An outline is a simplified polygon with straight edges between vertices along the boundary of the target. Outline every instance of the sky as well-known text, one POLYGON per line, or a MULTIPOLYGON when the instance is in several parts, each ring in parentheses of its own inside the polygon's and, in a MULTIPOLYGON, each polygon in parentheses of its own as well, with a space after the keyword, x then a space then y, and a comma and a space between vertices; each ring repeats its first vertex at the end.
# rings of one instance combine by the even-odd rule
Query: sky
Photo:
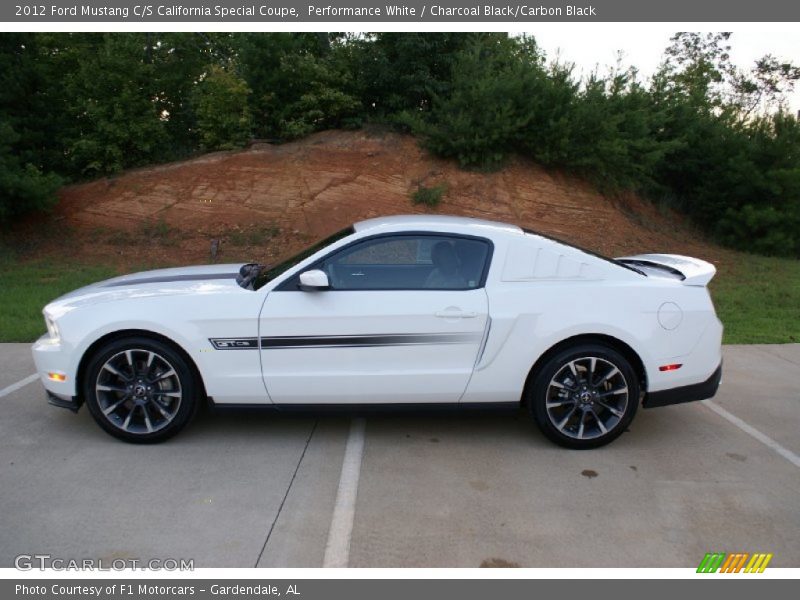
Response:
MULTIPOLYGON (((615 30, 611 36, 608 29, 599 26, 593 29, 585 28, 573 36, 561 29, 552 28, 531 30, 527 32, 535 37, 540 47, 545 50, 549 60, 559 56, 562 60, 575 63, 578 70, 587 73, 599 66, 601 72, 616 64, 618 50, 623 52, 623 64, 637 66, 643 78, 652 75, 660 63, 664 49, 668 46, 671 33, 645 28, 628 27, 623 30, 615 30)), ((779 59, 787 59, 800 66, 800 31, 797 27, 784 29, 772 28, 759 31, 751 26, 745 31, 727 30, 734 32, 730 39, 732 61, 741 68, 747 68, 757 59, 770 53, 779 59)), ((788 99, 790 108, 795 112, 800 111, 800 84, 788 99)))

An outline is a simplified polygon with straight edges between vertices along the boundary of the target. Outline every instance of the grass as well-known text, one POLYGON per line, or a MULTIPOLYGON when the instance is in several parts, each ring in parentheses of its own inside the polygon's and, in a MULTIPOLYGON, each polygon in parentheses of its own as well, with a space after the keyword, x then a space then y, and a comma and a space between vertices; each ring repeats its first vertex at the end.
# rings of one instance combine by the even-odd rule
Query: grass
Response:
MULTIPOLYGON (((741 254, 737 254, 734 265, 718 274, 711 284, 711 291, 718 314, 725 326, 724 343, 779 343, 800 342, 800 261, 741 254)), ((31 342, 45 331, 41 311, 46 303, 67 292, 90 283, 117 275, 116 270, 110 266, 44 261, 18 262, 11 253, 0 253, 0 342, 31 342)))
POLYGON ((446 186, 443 184, 442 184, 431 187, 420 186, 412 195, 412 199, 415 204, 421 204, 430 207, 434 207, 438 206, 446 190, 446 186))
POLYGON ((145 220, 139 226, 132 230, 126 230, 112 229, 101 226, 95 227, 90 230, 91 237, 97 241, 119 247, 127 247, 143 243, 162 246, 176 246, 184 236, 179 229, 171 227, 163 218, 145 220))
POLYGON ((41 311, 44 305, 62 294, 93 282, 117 275, 114 268, 103 266, 94 266, 48 262, 17 263, 12 256, 3 255, 0 259, 0 342, 32 342, 46 331, 41 311))
POLYGON ((737 344, 764 343, 800 343, 800 261, 743 254, 736 254, 737 261, 730 272, 720 272, 711 283, 711 292, 719 318, 725 326, 724 343, 737 344))
POLYGON ((226 236, 231 245, 240 247, 255 246, 263 246, 271 239, 281 231, 276 226, 254 226, 244 230, 233 230, 226 236))
POLYGON ((141 226, 141 230, 143 235, 152 239, 163 240, 169 238, 172 229, 163 218, 157 220, 153 219, 144 221, 141 226))

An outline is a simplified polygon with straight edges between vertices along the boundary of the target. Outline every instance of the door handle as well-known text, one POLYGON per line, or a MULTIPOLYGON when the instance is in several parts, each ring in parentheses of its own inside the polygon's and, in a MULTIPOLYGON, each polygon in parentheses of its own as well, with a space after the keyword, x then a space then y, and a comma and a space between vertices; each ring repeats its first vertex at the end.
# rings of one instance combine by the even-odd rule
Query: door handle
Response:
POLYGON ((464 318, 462 319, 471 318, 476 318, 479 314, 476 312, 468 311, 452 310, 436 311, 435 316, 439 318, 446 318, 453 319, 464 318))
POLYGON ((354 272, 350 274, 350 275, 354 277, 357 276, 364 276, 364 273, 362 272, 354 272))

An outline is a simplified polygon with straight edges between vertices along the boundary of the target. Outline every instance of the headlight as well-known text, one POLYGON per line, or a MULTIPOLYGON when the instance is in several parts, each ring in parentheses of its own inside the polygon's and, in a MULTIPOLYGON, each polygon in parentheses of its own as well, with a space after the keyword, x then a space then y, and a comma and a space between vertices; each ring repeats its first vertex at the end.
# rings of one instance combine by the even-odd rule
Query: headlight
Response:
POLYGON ((49 335, 52 340, 60 340, 60 335, 57 324, 56 325, 55 321, 46 314, 45 313, 44 317, 47 329, 49 335))

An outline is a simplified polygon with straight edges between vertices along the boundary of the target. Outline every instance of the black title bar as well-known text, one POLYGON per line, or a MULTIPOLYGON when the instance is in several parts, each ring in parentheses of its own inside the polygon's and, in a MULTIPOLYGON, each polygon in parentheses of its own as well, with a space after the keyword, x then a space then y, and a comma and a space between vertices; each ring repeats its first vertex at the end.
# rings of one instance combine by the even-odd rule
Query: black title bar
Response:
POLYGON ((167 3, 150 3, 146 0, 51 0, 32 2, 12 0, 0 3, 0 20, 7 22, 45 23, 51 22, 116 22, 120 23, 185 22, 277 22, 289 23, 326 22, 404 22, 497 22, 520 23, 555 22, 783 22, 800 20, 800 3, 783 0, 760 0, 756 2, 744 0, 673 0, 666 2, 643 0, 594 0, 590 2, 567 2, 548 0, 537 0, 529 2, 497 2, 490 0, 444 0, 434 3, 423 0, 383 3, 354 0, 321 0, 312 2, 225 0, 186 0, 167 3))

